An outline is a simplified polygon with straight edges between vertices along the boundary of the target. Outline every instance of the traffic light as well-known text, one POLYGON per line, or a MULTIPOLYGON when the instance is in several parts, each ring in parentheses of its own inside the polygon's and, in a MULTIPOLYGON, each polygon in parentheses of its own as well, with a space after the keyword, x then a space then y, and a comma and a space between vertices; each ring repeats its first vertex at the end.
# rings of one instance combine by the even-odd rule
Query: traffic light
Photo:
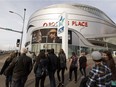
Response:
POLYGON ((17 47, 19 47, 19 44, 16 44, 17 47))
POLYGON ((19 47, 20 43, 20 39, 17 39, 16 46, 19 47))

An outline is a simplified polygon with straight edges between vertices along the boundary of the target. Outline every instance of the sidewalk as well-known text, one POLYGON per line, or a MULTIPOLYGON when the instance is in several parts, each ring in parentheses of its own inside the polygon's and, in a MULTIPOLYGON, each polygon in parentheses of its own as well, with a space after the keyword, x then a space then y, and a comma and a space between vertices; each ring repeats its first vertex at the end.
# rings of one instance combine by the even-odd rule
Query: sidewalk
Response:
POLYGON ((4 63, 7 58, 9 54, 2 54, 4 55, 0 55, 0 62, 3 63, 4 63))
MULTIPOLYGON (((79 87, 80 83, 82 78, 81 79, 82 76, 79 70, 79 69, 78 67, 77 79, 77 83, 74 82, 74 72, 72 76, 73 77, 72 81, 69 81, 69 64, 67 64, 68 66, 67 65, 68 69, 68 70, 65 71, 65 78, 64 87, 79 87)), ((35 81, 35 77, 33 71, 33 69, 31 73, 32 74, 30 74, 27 82, 25 87, 34 87, 35 81)), ((93 63, 91 59, 88 59, 87 73, 87 75, 93 63)), ((49 85, 50 81, 49 83, 49 78, 47 75, 45 82, 45 87, 50 87, 50 83, 49 85)), ((56 74, 58 73, 55 73, 56 83, 58 86, 58 82, 57 75, 56 74)))
MULTIPOLYGON (((64 87, 79 87, 80 82, 81 80, 81 76, 79 70, 78 71, 78 76, 77 83, 74 82, 74 74, 73 77, 72 81, 69 81, 69 78, 68 69, 65 73, 65 80, 64 87)), ((33 70, 30 76, 29 74, 28 82, 27 80, 26 87, 34 87, 35 80, 34 77, 33 70)), ((45 87, 50 87, 50 83, 49 85, 50 81, 49 83, 49 77, 47 75, 45 82, 45 87)), ((58 82, 56 73, 55 72, 56 84, 57 86, 58 84, 58 82)))

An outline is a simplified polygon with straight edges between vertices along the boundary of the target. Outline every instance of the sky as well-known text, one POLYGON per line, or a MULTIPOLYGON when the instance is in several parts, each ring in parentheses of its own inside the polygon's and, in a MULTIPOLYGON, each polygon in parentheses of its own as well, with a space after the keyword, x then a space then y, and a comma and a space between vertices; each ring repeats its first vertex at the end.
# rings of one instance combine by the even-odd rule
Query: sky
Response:
MULTIPOLYGON (((116 0, 0 0, 0 27, 14 29, 12 30, 22 31, 23 23, 23 21, 20 16, 9 12, 10 11, 12 11, 19 14, 23 17, 24 11, 25 8, 26 10, 25 20, 24 29, 23 42, 23 46, 21 47, 24 47, 24 43, 26 42, 26 30, 28 21, 30 16, 36 11, 45 7, 55 4, 61 4, 65 3, 70 4, 68 3, 77 4, 75 3, 80 4, 84 4, 88 5, 93 6, 101 10, 107 15, 116 23, 116 9, 115 11, 116 5, 116 0)), ((16 47, 16 43, 17 39, 20 39, 21 38, 21 34, 19 33, 3 30, 0 29, 0 50, 8 50, 19 49, 17 48, 16 47)))

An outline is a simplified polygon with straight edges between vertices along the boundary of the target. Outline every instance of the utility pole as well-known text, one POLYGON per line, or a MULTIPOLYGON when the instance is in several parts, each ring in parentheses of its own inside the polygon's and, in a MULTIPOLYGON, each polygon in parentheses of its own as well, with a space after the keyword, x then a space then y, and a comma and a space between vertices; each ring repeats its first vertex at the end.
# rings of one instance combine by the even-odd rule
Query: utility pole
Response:
POLYGON ((21 20, 22 18, 23 24, 21 33, 21 37, 20 41, 21 39, 19 51, 21 51, 22 43, 24 30, 25 18, 26 13, 26 9, 24 7, 24 13, 22 17, 20 14, 19 14, 15 12, 11 11, 8 12, 13 13, 19 16, 20 16, 21 20))

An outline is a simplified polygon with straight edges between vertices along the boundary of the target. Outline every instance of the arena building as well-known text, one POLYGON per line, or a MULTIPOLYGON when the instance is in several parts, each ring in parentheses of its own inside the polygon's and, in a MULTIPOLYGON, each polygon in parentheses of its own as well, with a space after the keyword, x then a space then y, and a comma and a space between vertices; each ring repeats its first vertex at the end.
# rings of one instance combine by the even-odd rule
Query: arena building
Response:
POLYGON ((62 14, 65 13, 67 18, 67 30, 68 34, 66 38, 64 39, 68 41, 68 48, 67 46, 68 51, 67 52, 65 48, 65 53, 66 51, 69 57, 73 51, 79 54, 79 52, 83 50, 83 51, 90 52, 93 50, 100 50, 107 49, 116 50, 116 24, 102 11, 94 7, 86 5, 80 4, 54 4, 56 5, 52 5, 39 10, 34 13, 33 13, 28 22, 27 31, 27 35, 26 42, 25 46, 29 48, 29 50, 33 51, 34 52, 39 53, 39 51, 44 49, 47 50, 53 48, 55 49, 55 53, 58 53, 61 48, 63 48, 62 46, 67 44, 63 44, 62 41, 63 43, 62 37, 58 36, 58 28, 59 16, 60 18, 62 14))

